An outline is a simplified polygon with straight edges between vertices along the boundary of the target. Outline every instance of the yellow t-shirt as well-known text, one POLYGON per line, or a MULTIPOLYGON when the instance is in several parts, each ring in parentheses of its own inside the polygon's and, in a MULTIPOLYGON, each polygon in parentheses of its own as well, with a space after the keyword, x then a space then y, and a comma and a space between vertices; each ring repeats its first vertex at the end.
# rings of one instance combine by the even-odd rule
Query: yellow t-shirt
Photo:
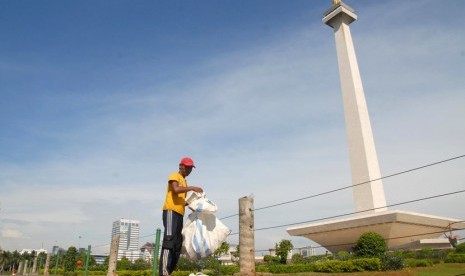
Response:
POLYGON ((167 190, 165 202, 163 206, 163 210, 172 210, 182 215, 184 215, 186 202, 185 201, 186 193, 174 193, 171 186, 169 182, 172 181, 177 181, 180 188, 181 187, 187 187, 187 183, 185 179, 180 173, 176 172, 177 173, 172 173, 169 177, 167 190))

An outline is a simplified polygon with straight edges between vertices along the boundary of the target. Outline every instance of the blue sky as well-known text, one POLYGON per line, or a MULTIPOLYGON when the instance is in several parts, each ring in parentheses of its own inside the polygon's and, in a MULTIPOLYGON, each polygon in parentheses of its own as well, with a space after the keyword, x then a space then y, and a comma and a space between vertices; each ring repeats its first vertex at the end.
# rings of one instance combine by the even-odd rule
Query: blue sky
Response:
MULTIPOLYGON (((148 236, 161 226, 161 210, 168 174, 176 170, 180 157, 191 156, 198 166, 188 179, 190 184, 202 186, 210 199, 218 203, 220 218, 237 213, 239 197, 253 194, 256 208, 350 185, 350 171, 333 30, 320 21, 333 1, 0 1, 0 129, 0 246, 8 250, 43 247, 49 250, 55 243, 63 247, 92 245, 95 253, 107 253, 112 222, 121 218, 141 220, 141 236, 148 236)), ((360 17, 350 24, 367 100, 382 176, 465 154, 465 77, 465 20, 461 13, 465 5, 464 1, 346 1, 360 17)), ((391 204, 463 189, 465 159, 460 159, 383 181, 387 200, 391 204)), ((255 212, 255 228, 307 221, 354 211, 351 190, 255 212)), ((397 207, 402 210, 455 218, 465 219, 461 204, 464 194, 456 195, 397 207)), ((289 236, 283 227, 256 232, 256 250, 269 249, 282 239, 291 239, 296 247, 316 244, 303 238, 289 236)), ((236 216, 222 221, 235 232, 239 229, 236 216)), ((231 243, 237 243, 237 235, 227 239, 231 243)), ((140 241, 153 241, 154 235, 140 241)))

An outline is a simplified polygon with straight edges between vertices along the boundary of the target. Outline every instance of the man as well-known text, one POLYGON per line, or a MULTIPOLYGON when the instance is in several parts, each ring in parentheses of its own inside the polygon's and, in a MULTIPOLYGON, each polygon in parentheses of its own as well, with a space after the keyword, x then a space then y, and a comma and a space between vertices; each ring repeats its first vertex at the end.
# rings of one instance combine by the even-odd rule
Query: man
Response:
POLYGON ((193 160, 189 157, 185 157, 180 161, 179 168, 179 172, 173 173, 169 176, 165 202, 163 208, 163 214, 164 234, 161 254, 160 258, 159 271, 159 276, 169 276, 175 268, 180 256, 182 245, 182 239, 183 217, 185 210, 186 203, 185 199, 187 191, 203 192, 203 188, 192 186, 187 186, 186 177, 191 173, 193 168, 195 168, 193 160))

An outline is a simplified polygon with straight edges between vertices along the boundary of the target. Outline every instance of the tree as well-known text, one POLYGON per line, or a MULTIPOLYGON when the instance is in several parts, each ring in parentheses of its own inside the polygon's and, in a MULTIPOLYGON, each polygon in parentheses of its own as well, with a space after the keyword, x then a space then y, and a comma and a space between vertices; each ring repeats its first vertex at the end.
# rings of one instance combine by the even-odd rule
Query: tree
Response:
POLYGON ((21 258, 21 254, 16 250, 12 253, 12 269, 14 269, 16 271, 18 269, 21 258))
POLYGON ((280 241, 278 245, 277 243, 275 247, 276 254, 279 258, 280 259, 280 263, 285 264, 286 264, 287 260, 288 253, 293 249, 292 241, 283 239, 283 240, 280 241))
POLYGON ((223 254, 227 254, 229 250, 230 246, 225 240, 216 251, 215 249, 215 251, 213 255, 216 257, 218 257, 222 255, 223 254))
POLYGON ((119 270, 126 270, 130 269, 131 265, 131 261, 130 263, 129 259, 124 256, 120 259, 122 260, 117 261, 116 269, 119 270))
POLYGON ((362 234, 358 240, 356 245, 354 248, 354 252, 355 256, 360 257, 376 257, 380 258, 384 255, 387 250, 387 246, 386 242, 383 237, 379 234, 374 232, 367 232, 362 234))
POLYGON ((65 272, 68 272, 75 271, 77 267, 78 254, 77 250, 74 246, 70 246, 72 247, 69 247, 63 259, 64 269, 65 272))
POLYGON ((136 260, 135 261, 131 266, 132 270, 143 270, 150 269, 151 267, 150 263, 146 262, 144 259, 140 258, 136 260))
POLYGON ((231 252, 231 259, 234 263, 238 263, 240 258, 240 249, 239 245, 236 245, 236 250, 231 252))
POLYGON ((44 252, 40 252, 38 255, 38 270, 39 270, 44 267, 46 259, 47 254, 44 252))

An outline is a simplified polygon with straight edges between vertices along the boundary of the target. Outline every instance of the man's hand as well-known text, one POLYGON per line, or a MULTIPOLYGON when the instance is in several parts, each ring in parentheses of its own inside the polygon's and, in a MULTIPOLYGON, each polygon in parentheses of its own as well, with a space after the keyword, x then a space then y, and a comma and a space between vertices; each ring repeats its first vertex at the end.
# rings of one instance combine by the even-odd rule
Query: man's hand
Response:
POLYGON ((199 187, 193 186, 189 187, 193 190, 192 191, 200 193, 204 192, 203 191, 203 189, 199 187))

